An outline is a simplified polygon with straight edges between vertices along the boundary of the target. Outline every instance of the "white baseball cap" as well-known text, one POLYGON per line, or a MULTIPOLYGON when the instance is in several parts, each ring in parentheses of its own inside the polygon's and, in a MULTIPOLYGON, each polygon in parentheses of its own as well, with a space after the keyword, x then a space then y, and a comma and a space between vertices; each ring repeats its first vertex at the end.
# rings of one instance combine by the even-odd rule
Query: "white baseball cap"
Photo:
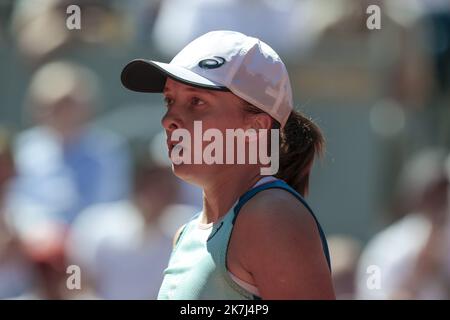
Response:
POLYGON ((150 60, 138 59, 132 61, 125 66, 121 75, 121 80, 124 86, 131 90, 141 92, 162 92, 164 88, 167 77, 192 86, 214 90, 230 91, 251 104, 259 108, 270 115, 284 126, 293 108, 292 91, 288 74, 284 64, 276 52, 267 44, 256 38, 232 31, 212 31, 201 36, 190 43, 175 56, 169 64, 150 60))

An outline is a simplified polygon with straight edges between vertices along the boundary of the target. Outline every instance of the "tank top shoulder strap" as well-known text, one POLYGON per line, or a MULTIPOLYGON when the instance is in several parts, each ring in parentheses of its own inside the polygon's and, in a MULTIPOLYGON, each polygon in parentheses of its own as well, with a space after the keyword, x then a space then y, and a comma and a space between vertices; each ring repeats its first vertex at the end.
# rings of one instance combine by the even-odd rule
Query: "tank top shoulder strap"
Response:
POLYGON ((180 230, 178 235, 176 239, 175 240, 174 247, 175 249, 178 245, 178 244, 186 232, 188 228, 192 228, 193 221, 197 220, 199 217, 201 213, 201 211, 192 216, 188 221, 187 223, 180 227, 180 230))
POLYGON ((327 241, 323 230, 318 220, 310 207, 307 203, 305 199, 295 190, 284 181, 279 179, 274 181, 262 184, 249 190, 240 197, 237 203, 234 208, 234 216, 232 222, 233 226, 239 213, 242 207, 252 198, 258 193, 264 190, 277 188, 285 190, 290 193, 298 199, 308 210, 311 214, 315 221, 318 229, 322 245, 323 251, 327 261, 331 273, 331 265, 329 251, 327 241))

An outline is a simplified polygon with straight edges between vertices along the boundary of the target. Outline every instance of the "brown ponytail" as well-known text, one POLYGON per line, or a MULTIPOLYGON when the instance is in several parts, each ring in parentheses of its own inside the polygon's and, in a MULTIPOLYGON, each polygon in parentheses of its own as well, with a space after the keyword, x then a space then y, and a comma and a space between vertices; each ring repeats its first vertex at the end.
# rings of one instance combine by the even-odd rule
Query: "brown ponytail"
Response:
POLYGON ((276 177, 282 179, 303 196, 308 195, 309 185, 309 178, 313 163, 315 157, 323 155, 325 144, 324 137, 319 127, 310 119, 296 111, 292 111, 285 126, 280 134, 280 167, 276 177))
MULTIPOLYGON (((319 127, 310 119, 306 117, 300 112, 293 110, 290 115, 285 126, 280 133, 280 164, 278 173, 274 176, 283 180, 287 183, 303 196, 308 195, 309 183, 309 177, 315 157, 323 154, 325 146, 325 139, 319 127)), ((246 105, 245 111, 256 114, 264 112, 256 107, 246 105)), ((280 129, 280 123, 274 119, 272 129, 280 129)))

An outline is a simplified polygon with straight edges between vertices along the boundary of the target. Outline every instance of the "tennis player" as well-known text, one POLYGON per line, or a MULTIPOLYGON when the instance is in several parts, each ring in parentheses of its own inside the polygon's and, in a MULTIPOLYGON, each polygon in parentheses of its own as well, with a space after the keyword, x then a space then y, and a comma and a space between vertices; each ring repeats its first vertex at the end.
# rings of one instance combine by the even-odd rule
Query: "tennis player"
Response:
MULTIPOLYGON (((304 198, 307 194, 310 174, 314 159, 323 151, 324 139, 320 130, 313 122, 293 108, 292 91, 286 67, 275 51, 261 40, 234 31, 213 31, 199 37, 185 47, 168 63, 140 59, 131 61, 122 71, 121 79, 125 88, 140 92, 163 93, 167 110, 161 122, 167 134, 169 153, 173 161, 173 171, 176 176, 203 189, 203 209, 179 229, 174 238, 174 247, 157 299, 334 299, 329 253, 325 236, 319 223, 304 198), (215 129, 215 134, 209 136, 209 141, 224 135, 230 130, 264 132, 255 139, 266 141, 268 150, 273 145, 279 146, 271 154, 271 161, 279 161, 279 169, 272 175, 262 175, 264 165, 260 159, 255 163, 221 161, 219 155, 234 152, 228 159, 238 159, 239 148, 221 145, 213 153, 217 161, 177 161, 199 156, 199 149, 193 147, 198 123, 203 130, 215 129), (271 130, 277 130, 280 139, 273 142, 271 130), (186 132, 194 138, 179 140, 186 132)), ((208 141, 202 140, 200 156, 210 147, 208 141)), ((255 138, 245 136, 245 143, 250 144, 255 138)))

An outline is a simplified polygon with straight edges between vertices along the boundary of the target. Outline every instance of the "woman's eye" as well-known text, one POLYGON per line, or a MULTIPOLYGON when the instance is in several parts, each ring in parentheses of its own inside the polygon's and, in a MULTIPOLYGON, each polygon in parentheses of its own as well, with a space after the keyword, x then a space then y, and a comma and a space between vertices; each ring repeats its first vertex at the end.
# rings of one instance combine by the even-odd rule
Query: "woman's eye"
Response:
POLYGON ((166 106, 171 106, 169 105, 173 104, 173 99, 169 98, 170 97, 165 97, 164 100, 164 102, 166 106))
POLYGON ((205 102, 199 98, 197 97, 193 97, 191 100, 191 104, 194 105, 201 105, 205 104, 205 102))

